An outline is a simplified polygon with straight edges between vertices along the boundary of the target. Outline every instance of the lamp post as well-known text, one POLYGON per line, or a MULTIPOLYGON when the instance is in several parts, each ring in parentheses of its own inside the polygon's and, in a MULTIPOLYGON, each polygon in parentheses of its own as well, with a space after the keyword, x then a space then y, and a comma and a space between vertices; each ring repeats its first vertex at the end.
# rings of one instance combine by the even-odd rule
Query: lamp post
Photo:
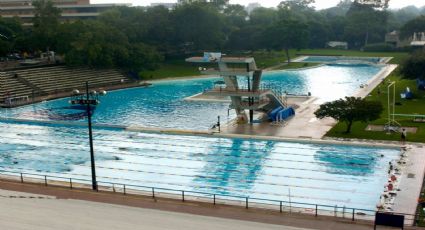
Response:
POLYGON ((98 188, 96 179, 95 162, 94 154, 93 141, 92 129, 91 114, 91 108, 90 106, 92 102, 93 104, 93 100, 91 100, 89 95, 89 91, 88 80, 86 83, 86 99, 83 103, 87 105, 86 110, 87 108, 88 122, 89 136, 90 152, 91 164, 92 184, 92 188, 93 190, 97 190, 98 188))

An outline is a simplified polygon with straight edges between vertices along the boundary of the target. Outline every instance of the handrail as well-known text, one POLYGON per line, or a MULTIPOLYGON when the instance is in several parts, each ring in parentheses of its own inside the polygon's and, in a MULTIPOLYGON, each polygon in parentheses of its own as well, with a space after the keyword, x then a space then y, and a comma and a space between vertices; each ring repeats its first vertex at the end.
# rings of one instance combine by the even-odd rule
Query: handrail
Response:
MULTIPOLYGON (((183 202, 189 198, 184 194, 191 194, 191 197, 204 198, 208 198, 213 199, 213 204, 216 205, 218 200, 229 201, 237 201, 242 202, 247 209, 251 203, 270 206, 278 208, 281 213, 284 208, 289 208, 289 212, 293 209, 301 209, 313 211, 315 216, 328 216, 333 213, 335 217, 341 217, 337 214, 341 214, 340 210, 342 209, 342 218, 346 218, 346 213, 352 221, 358 220, 356 219, 356 215, 362 215, 371 218, 375 216, 376 210, 358 208, 354 208, 334 205, 316 204, 301 202, 296 202, 255 197, 234 195, 218 194, 199 191, 192 191, 159 187, 147 186, 123 183, 116 183, 108 181, 97 181, 98 185, 109 185, 113 192, 116 193, 116 186, 122 186, 122 193, 125 195, 131 193, 131 189, 141 192, 147 192, 151 193, 153 198, 158 197, 158 192, 166 194, 164 197, 168 197, 171 195, 176 195, 180 194, 183 202), (328 215, 319 214, 319 210, 328 213, 328 215)), ((53 179, 57 182, 68 182, 70 189, 76 189, 75 182, 79 182, 83 185, 87 185, 91 183, 91 180, 79 178, 66 177, 49 175, 14 171, 4 170, 0 170, 0 176, 13 176, 18 177, 21 183, 35 183, 37 182, 24 180, 29 177, 33 180, 38 179, 46 186, 49 185, 48 181, 53 179)), ((391 212, 392 213, 412 218, 406 218, 406 220, 411 220, 415 225, 421 214, 411 214, 391 212)), ((107 186, 104 190, 102 186, 98 186, 98 191, 109 191, 107 186)), ((55 183, 54 186, 58 186, 69 187, 67 185, 55 183)))

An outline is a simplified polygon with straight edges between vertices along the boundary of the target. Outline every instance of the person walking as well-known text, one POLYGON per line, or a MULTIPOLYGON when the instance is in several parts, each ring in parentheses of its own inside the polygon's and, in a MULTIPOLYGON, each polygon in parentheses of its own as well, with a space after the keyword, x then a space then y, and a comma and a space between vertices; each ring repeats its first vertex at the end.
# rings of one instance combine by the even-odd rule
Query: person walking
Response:
POLYGON ((405 128, 403 128, 401 134, 401 144, 404 145, 405 145, 406 140, 407 136, 407 132, 405 128))

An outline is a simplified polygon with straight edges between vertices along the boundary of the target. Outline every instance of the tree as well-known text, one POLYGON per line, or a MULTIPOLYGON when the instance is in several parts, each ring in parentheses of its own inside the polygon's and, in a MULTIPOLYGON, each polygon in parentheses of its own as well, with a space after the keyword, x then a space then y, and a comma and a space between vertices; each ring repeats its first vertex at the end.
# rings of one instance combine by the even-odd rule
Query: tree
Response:
POLYGON ((425 52, 423 51, 418 51, 413 54, 407 59, 404 62, 401 67, 400 72, 403 76, 404 78, 411 79, 419 79, 417 78, 424 80, 425 78, 425 52))
POLYGON ((285 0, 287 1, 282 1, 278 6, 279 9, 293 10, 296 11, 309 10, 313 9, 309 6, 314 3, 315 3, 315 0, 285 0))
POLYGON ((290 63, 289 49, 299 49, 304 48, 308 45, 309 37, 308 26, 304 23, 297 20, 289 19, 281 19, 268 28, 265 33, 266 40, 269 48, 280 50, 285 50, 288 62, 290 63))
POLYGON ((235 4, 233 5, 229 5, 224 9, 223 13, 225 17, 226 23, 229 27, 240 28, 246 25, 247 21, 246 20, 248 16, 248 13, 242 5, 235 4))
POLYGON ((272 8, 268 8, 260 7, 255 9, 251 12, 251 13, 249 17, 249 21, 251 25, 261 26, 265 27, 269 26, 277 21, 278 17, 277 16, 277 11, 272 8))
POLYGON ((412 37, 415 32, 424 32, 425 30, 425 15, 421 15, 423 16, 418 17, 407 22, 401 29, 401 34, 400 34, 402 38, 407 38, 412 37))
POLYGON ((127 60, 129 56, 128 51, 129 44, 126 35, 117 29, 109 27, 98 21, 87 21, 81 29, 82 30, 71 44, 71 48, 65 55, 67 63, 71 65, 86 65, 94 67, 110 67, 119 66, 120 62, 127 60))
POLYGON ((350 9, 347 13, 346 18, 346 23, 344 35, 350 46, 358 48, 367 45, 369 42, 374 43, 383 41, 386 32, 387 16, 385 11, 380 11, 376 10, 371 6, 357 3, 353 3, 350 9))
POLYGON ((383 111, 383 107, 381 102, 375 101, 369 101, 363 100, 358 97, 345 97, 345 99, 341 99, 334 101, 325 103, 321 105, 319 109, 315 113, 316 117, 320 119, 327 117, 331 117, 338 121, 347 123, 346 133, 350 133, 352 125, 354 121, 358 121, 365 122, 378 119, 383 111))
POLYGON ((57 31, 59 23, 59 18, 61 14, 61 10, 55 7, 51 0, 34 0, 33 3, 35 14, 33 21, 33 29, 35 45, 40 49, 45 48, 48 50, 55 45, 55 38, 57 34, 57 31))
POLYGON ((224 43, 225 37, 223 30, 223 17, 216 8, 208 4, 198 3, 194 3, 190 4, 185 4, 177 6, 173 13, 173 25, 176 32, 176 40, 185 52, 191 52, 212 49, 220 49, 224 43))

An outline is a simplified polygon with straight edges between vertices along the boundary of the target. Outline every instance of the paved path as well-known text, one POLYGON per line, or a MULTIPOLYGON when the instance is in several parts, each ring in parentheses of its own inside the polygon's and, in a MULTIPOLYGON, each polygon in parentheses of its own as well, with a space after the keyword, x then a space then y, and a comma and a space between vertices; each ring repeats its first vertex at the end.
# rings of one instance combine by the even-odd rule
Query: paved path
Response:
MULTIPOLYGON (((5 181, 0 181, 0 189, 12 190, 40 195, 55 199, 9 198, 0 198, 0 229, 88 229, 224 229, 278 229, 287 230, 308 229, 331 230, 349 230, 353 229, 360 230, 374 229, 370 224, 361 223, 355 224, 349 220, 335 219, 331 217, 316 217, 309 215, 298 215, 238 207, 191 202, 184 202, 167 199, 160 199, 156 200, 146 197, 127 196, 103 192, 94 192, 87 190, 73 190, 55 187, 46 187, 41 185, 23 184, 5 181)), ((5 192, 0 190, 0 194, 5 192)))
POLYGON ((243 221, 218 218, 172 212, 130 207, 85 201, 71 200, 47 199, 43 200, 31 199, 22 199, 0 198, 0 229, 39 230, 57 229, 66 230, 76 229, 99 230, 115 229, 126 230, 143 229, 156 230, 169 229, 196 230, 200 229, 207 230, 224 229, 237 230, 241 229, 252 230, 256 229, 275 230, 303 230, 305 229, 243 221))

